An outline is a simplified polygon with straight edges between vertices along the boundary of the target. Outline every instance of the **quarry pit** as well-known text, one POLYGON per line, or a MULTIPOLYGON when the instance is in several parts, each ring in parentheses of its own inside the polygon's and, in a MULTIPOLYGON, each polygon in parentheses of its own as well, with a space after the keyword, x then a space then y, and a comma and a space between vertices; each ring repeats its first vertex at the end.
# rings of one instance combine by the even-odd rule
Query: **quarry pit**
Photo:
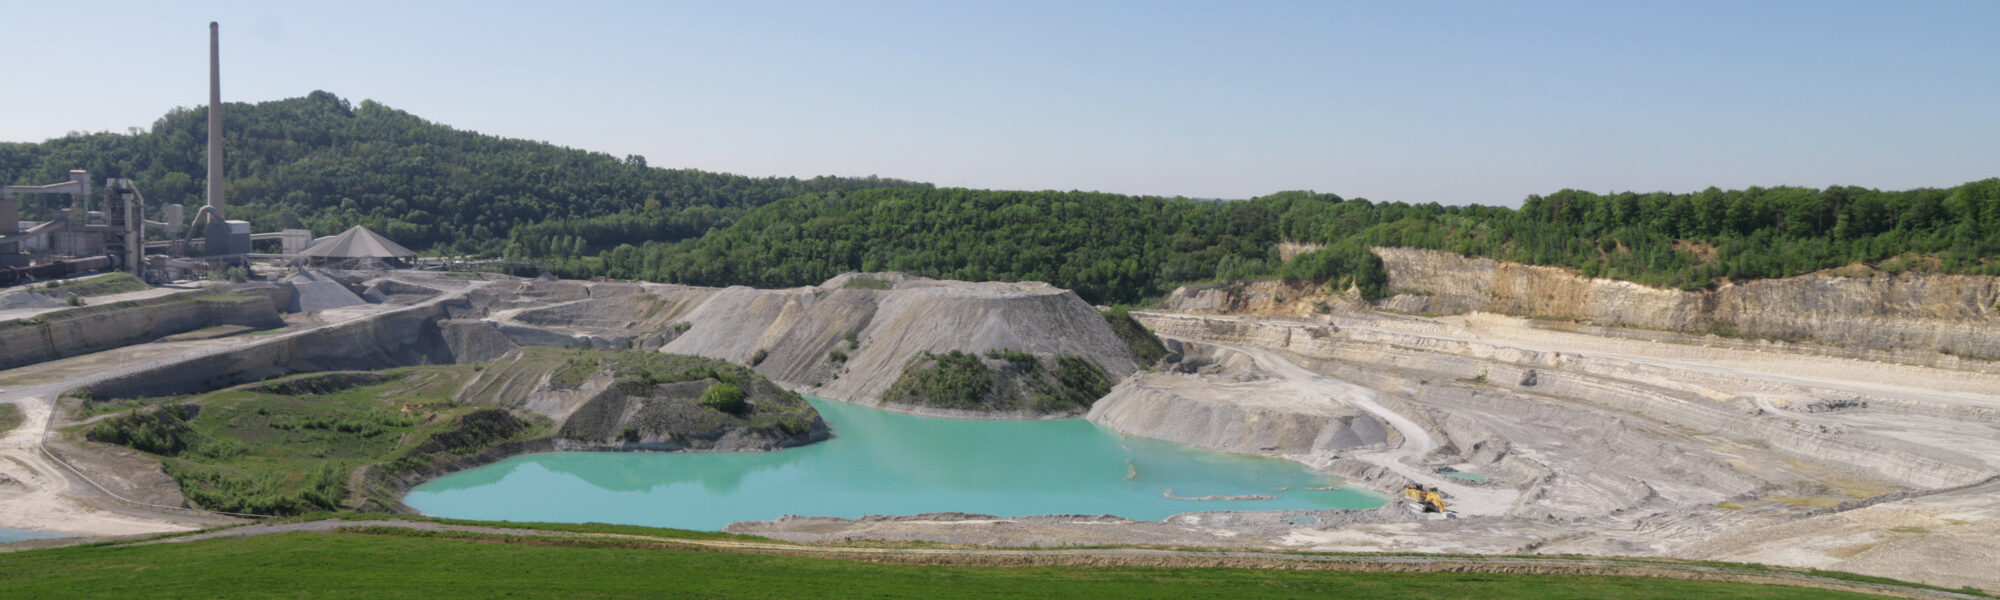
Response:
MULTIPOLYGON (((2000 590, 2000 576, 1980 567, 2000 561, 2000 361, 2000 284, 1983 277, 1837 272, 1684 293, 1427 251, 1379 249, 1399 295, 1370 304, 1347 292, 1273 281, 1186 288, 1134 317, 1164 342, 1168 357, 1143 365, 1087 302, 1044 283, 956 283, 892 274, 850 274, 813 287, 773 290, 515 278, 489 274, 404 271, 314 271, 282 281, 145 292, 82 308, 10 308, 0 340, 0 402, 18 406, 24 423, 0 437, 0 527, 96 536, 178 531, 240 520, 195 510, 152 456, 63 433, 98 417, 92 402, 201 393, 298 373, 377 370, 422 365, 487 365, 465 384, 460 399, 562 424, 597 409, 608 379, 559 390, 519 359, 536 347, 636 350, 699 356, 744 366, 786 390, 864 406, 962 418, 1035 418, 1078 414, 1119 434, 1289 460, 1389 497, 1410 483, 1438 488, 1450 502, 1450 516, 1412 511, 1400 502, 1370 510, 1191 511, 1154 522, 1099 516, 884 515, 849 519, 798 516, 732 524, 725 530, 795 541, 869 539, 1019 546, 1128 544, 1321 551, 1654 556, 1824 568, 1958 587, 2000 590), (1084 412, 980 414, 882 401, 912 361, 931 353, 1020 351, 1050 366, 1063 356, 1087 359, 1116 384, 1084 412)), ((652 450, 766 450, 812 441, 805 432, 794 440, 743 435, 687 448, 648 438, 652 450)), ((526 444, 507 452, 636 449, 609 441, 526 444)), ((502 459, 484 454, 438 473, 502 459)), ((390 493, 421 481, 390 482, 390 493)))

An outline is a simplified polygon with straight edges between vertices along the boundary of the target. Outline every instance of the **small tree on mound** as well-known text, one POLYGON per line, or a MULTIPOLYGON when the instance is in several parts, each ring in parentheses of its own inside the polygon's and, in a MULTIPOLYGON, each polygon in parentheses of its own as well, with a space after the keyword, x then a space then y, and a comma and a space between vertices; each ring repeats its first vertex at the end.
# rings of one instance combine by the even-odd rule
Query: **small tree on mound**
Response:
POLYGON ((738 414, 747 408, 744 391, 737 385, 727 382, 718 382, 707 389, 703 394, 700 401, 704 406, 729 414, 738 414))

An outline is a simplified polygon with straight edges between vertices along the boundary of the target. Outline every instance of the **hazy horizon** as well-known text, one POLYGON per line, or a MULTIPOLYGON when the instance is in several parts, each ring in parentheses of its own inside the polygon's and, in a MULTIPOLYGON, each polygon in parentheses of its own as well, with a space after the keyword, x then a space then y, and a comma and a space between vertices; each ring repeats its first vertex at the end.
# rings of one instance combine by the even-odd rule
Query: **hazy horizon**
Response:
POLYGON ((206 104, 207 21, 221 21, 224 101, 262 102, 327 90, 357 103, 367 98, 455 128, 646 159, 650 165, 765 176, 878 175, 969 188, 1082 190, 1205 198, 1246 198, 1294 188, 1410 203, 1517 205, 1524 196, 1561 190, 1690 192, 1712 187, 1856 185, 1884 189, 1944 187, 2000 175, 2000 79, 1983 76, 2000 54, 1981 29, 2000 19, 1997 3, 1543 3, 1518 7, 1455 2, 1425 6, 1263 2, 1228 4, 1109 3, 976 5, 803 3, 514 5, 470 3, 263 6, 255 3, 32 5, 13 7, 0 32, 13 50, 0 74, 20 88, 0 98, 0 140, 38 142, 70 132, 146 128, 171 108, 206 104))

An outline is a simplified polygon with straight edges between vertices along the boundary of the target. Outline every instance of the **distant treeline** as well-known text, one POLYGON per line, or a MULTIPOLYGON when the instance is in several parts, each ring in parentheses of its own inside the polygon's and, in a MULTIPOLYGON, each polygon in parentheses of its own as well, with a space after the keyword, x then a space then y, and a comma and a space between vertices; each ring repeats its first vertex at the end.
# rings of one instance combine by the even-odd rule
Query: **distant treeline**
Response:
MULTIPOLYGON (((760 178, 648 167, 644 161, 456 130, 366 100, 357 107, 325 91, 301 98, 226 107, 230 218, 250 220, 260 231, 303 224, 324 235, 362 223, 418 250, 495 255, 545 262, 558 274, 720 285, 794 286, 817 283, 842 272, 892 270, 939 278, 1049 281, 1097 302, 1122 303, 1160 295, 1185 282, 1264 277, 1322 281, 1377 297, 1393 292, 1370 246, 1411 246, 1577 270, 1585 274, 1688 289, 1734 280, 1789 276, 1862 261, 1886 268, 2000 275, 2000 178, 1948 188, 1888 192, 1854 187, 1713 189, 1691 194, 1597 194, 1570 190, 1528 198, 1521 208, 1380 203, 1305 192, 1285 192, 1245 201, 1214 201, 1091 193, 964 190, 883 178, 760 178), (1276 249, 1281 240, 1327 247, 1281 262, 1276 249)), ((144 132, 71 135, 37 144, 0 143, 0 183, 33 184, 60 182, 71 168, 89 169, 95 177, 132 177, 153 204, 201 202, 205 113, 177 108, 144 132)), ((42 216, 30 201, 25 218, 42 216)))
MULTIPOLYGON (((229 218, 251 221, 259 231, 304 225, 325 236, 360 223, 415 249, 497 254, 511 238, 557 257, 621 245, 693 237, 767 202, 808 193, 920 184, 883 178, 755 178, 693 170, 649 168, 640 156, 615 156, 452 129, 368 100, 355 107, 329 92, 317 91, 305 97, 253 104, 225 104, 224 128, 229 218), (547 241, 568 236, 571 245, 555 249, 547 241), (581 249, 572 242, 577 238, 590 240, 581 249)), ((154 207, 170 203, 201 204, 205 185, 206 110, 176 108, 145 131, 72 135, 39 143, 0 143, 0 184, 43 184, 64 181, 70 169, 88 169, 98 184, 106 177, 132 178, 154 207)), ((29 201, 23 218, 46 217, 38 201, 29 201)))
MULTIPOLYGON (((1278 277, 1353 285, 1372 298, 1392 292, 1369 246, 1410 246, 1579 270, 1584 274, 1686 289, 1709 287, 1721 280, 1783 277, 1862 261, 1886 268, 2000 275, 2000 178, 1950 188, 1887 192, 1853 187, 1716 189, 1690 194, 1596 194, 1571 190, 1527 198, 1522 208, 1375 203, 1307 192, 1287 192, 1245 201, 1221 202, 1076 192, 1022 192, 955 189, 892 189, 815 193, 779 201, 751 211, 732 224, 684 242, 623 245, 598 255, 558 258, 552 262, 566 277, 605 276, 710 285, 794 286, 812 284, 846 271, 894 270, 935 277, 975 280, 1040 280, 1071 289, 1095 302, 1131 302, 1168 291, 1177 284, 1207 280, 1278 277), (1327 248, 1280 262, 1275 248, 1281 240, 1322 244, 1327 248)), ((542 256, 535 248, 513 245, 508 251, 523 257, 542 256)))

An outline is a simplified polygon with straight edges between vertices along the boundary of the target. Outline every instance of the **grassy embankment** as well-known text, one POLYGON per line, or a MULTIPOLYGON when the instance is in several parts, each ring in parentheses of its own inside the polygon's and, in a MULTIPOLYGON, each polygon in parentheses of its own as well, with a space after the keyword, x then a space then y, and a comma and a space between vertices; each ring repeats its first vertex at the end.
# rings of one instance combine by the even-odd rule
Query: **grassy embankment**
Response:
POLYGON ((51 281, 43 285, 42 289, 65 292, 78 296, 93 297, 141 291, 152 287, 128 272, 117 272, 101 276, 51 281))
POLYGON ((90 403, 83 414, 124 411, 69 431, 90 441, 126 446, 156 455, 190 501, 202 509, 277 515, 360 508, 376 489, 356 489, 356 470, 376 464, 387 478, 426 471, 504 444, 550 436, 610 445, 732 428, 767 429, 788 437, 808 433, 818 421, 817 413, 801 398, 741 366, 706 358, 643 352, 534 347, 510 361, 485 365, 410 367, 373 372, 337 372, 300 375, 198 395, 141 402, 109 400, 90 403), (612 379, 609 391, 584 405, 556 432, 546 418, 498 407, 535 391, 545 379, 553 389, 574 389, 601 373, 612 379), (468 381, 484 369, 488 374, 468 389, 468 381))
POLYGON ((300 375, 137 408, 73 430, 89 440, 127 446, 157 455, 190 502, 210 510, 267 514, 289 514, 354 507, 357 500, 347 482, 355 468, 386 462, 394 469, 411 469, 470 454, 507 441, 532 438, 546 428, 501 410, 460 403, 453 397, 474 370, 473 366, 433 366, 396 369, 374 373, 333 373, 300 375))
POLYGON ((20 425, 23 421, 23 416, 17 405, 11 404, 0 404, 0 435, 4 435, 20 425))
POLYGON ((532 347, 525 350, 521 362, 556 363, 548 382, 551 387, 573 389, 602 372, 613 378, 611 385, 621 398, 602 398, 577 410, 558 434, 562 437, 593 442, 629 441, 732 428, 775 431, 785 436, 805 435, 819 419, 817 412, 797 393, 785 390, 746 367, 710 358, 649 352, 532 347))
MULTIPOLYGON (((973 411, 1021 411, 1053 413, 1087 409, 1110 390, 1114 382, 1096 364, 1075 355, 1060 355, 1046 362, 1028 353, 1007 349, 992 349, 981 356, 955 351, 939 354, 926 353, 912 360, 895 383, 884 393, 884 403, 973 411)), ((1108 326, 1126 346, 1136 364, 1145 369, 1167 354, 1159 339, 1130 316, 1126 308, 1120 307, 1101 312, 1108 326)))
POLYGON ((1128 307, 1117 306, 1101 313, 1112 331, 1126 344, 1136 363, 1143 368, 1148 367, 1166 355, 1166 349, 1156 336, 1130 316, 1128 307))
POLYGON ((702 550, 674 543, 672 532, 648 539, 591 538, 418 531, 387 528, 360 528, 331 533, 292 533, 137 546, 98 545, 0 554, 0 597, 233 597, 282 595, 294 597, 464 597, 971 598, 1063 597, 1096 598, 1253 598, 1298 597, 1382 598, 1863 598, 1867 595, 1820 589, 1648 577, 1461 572, 1374 572, 1203 567, 1109 566, 1044 566, 1028 567, 890 564, 834 558, 702 550))

